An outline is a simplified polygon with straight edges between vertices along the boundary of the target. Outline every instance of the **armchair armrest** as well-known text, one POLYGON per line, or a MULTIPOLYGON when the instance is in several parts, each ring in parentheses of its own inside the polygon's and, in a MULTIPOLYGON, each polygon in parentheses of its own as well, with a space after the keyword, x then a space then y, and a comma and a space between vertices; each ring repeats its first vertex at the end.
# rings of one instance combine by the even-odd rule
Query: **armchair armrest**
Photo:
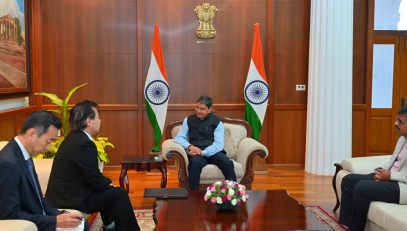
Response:
POLYGON ((391 157, 391 155, 383 155, 381 156, 359 157, 347 159, 342 161, 342 168, 352 173, 364 174, 368 174, 373 172, 374 169, 381 166, 385 163, 389 161, 391 157))
POLYGON ((251 138, 244 138, 239 144, 237 150, 237 152, 236 161, 242 164, 245 173, 240 183, 246 185, 246 189, 251 189, 251 186, 254 179, 254 175, 253 164, 254 157, 258 156, 262 158, 266 158, 268 155, 268 150, 264 145, 257 141, 251 138))
POLYGON ((182 146, 177 143, 172 139, 167 139, 169 140, 165 140, 162 144, 162 147, 163 159, 167 161, 172 159, 174 156, 175 152, 181 157, 183 158, 186 165, 188 165, 188 158, 185 150, 182 146))
POLYGON ((165 161, 169 161, 173 159, 177 160, 179 165, 178 168, 178 178, 180 187, 184 187, 184 188, 188 186, 187 177, 187 170, 186 166, 188 166, 189 162, 186 151, 185 151, 183 147, 177 143, 172 139, 166 139, 162 144, 162 154, 163 158, 165 161))
POLYGON ((268 149, 262 144, 254 139, 250 138, 244 138, 239 144, 237 150, 237 152, 236 161, 240 163, 246 168, 246 163, 248 163, 248 159, 253 157, 250 156, 256 154, 262 158, 266 158, 268 155, 268 149))

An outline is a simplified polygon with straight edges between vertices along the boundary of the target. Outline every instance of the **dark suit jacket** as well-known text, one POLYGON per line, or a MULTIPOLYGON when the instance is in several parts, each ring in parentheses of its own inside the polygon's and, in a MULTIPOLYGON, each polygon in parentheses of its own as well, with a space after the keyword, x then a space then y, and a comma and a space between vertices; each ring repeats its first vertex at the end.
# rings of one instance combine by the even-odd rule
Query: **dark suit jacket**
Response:
POLYGON ((103 176, 98 168, 97 149, 93 141, 89 140, 88 136, 82 131, 72 131, 64 140, 61 144, 54 160, 46 194, 46 200, 56 207, 61 208, 72 208, 84 211, 84 202, 90 197, 92 193, 106 190, 110 186, 111 180, 103 176))
MULTIPOLYGON (((60 213, 57 209, 52 208, 47 202, 43 200, 44 208, 47 215, 43 215, 42 208, 35 190, 33 181, 23 156, 20 148, 13 138, 0 152, 0 219, 22 219, 31 221, 36 224, 36 225, 40 231, 55 231, 56 227, 56 215, 60 213)), ((42 199, 42 195, 36 172, 34 167, 35 177, 42 199)))

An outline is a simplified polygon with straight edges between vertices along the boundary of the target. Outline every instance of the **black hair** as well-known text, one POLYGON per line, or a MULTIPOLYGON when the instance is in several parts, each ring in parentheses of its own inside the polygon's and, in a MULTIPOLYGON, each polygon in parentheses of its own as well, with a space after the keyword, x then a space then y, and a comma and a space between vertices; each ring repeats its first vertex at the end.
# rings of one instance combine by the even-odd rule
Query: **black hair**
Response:
POLYGON ((99 108, 98 104, 92 101, 87 100, 81 101, 83 102, 78 103, 70 110, 70 114, 69 119, 70 126, 73 131, 82 130, 87 127, 86 122, 87 118, 94 119, 96 115, 96 114, 94 110, 93 109, 94 107, 97 111, 99 108))
POLYGON ((37 135, 40 136, 44 134, 48 131, 48 128, 52 125, 59 129, 61 128, 62 124, 59 118, 53 113, 49 111, 43 110, 38 110, 40 111, 33 112, 25 121, 20 131, 20 134, 25 134, 29 128, 35 128, 37 131, 37 135))
POLYGON ((211 108, 213 103, 212 98, 208 96, 200 96, 197 100, 196 102, 199 103, 197 102, 205 104, 208 108, 211 108))

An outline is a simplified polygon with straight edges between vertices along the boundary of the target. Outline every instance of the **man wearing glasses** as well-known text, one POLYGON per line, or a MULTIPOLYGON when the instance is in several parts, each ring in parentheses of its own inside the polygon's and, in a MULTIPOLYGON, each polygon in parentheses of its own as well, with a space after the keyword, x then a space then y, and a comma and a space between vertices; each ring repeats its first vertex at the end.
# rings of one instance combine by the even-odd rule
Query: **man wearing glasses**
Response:
POLYGON ((368 212, 371 201, 380 201, 390 203, 407 204, 407 163, 406 159, 407 153, 407 107, 402 107, 399 111, 395 125, 395 129, 400 135, 393 154, 390 161, 372 171, 372 173, 366 175, 360 174, 349 174, 343 178, 341 186, 342 193, 340 215, 339 219, 341 223, 348 226, 350 231, 355 230, 364 230, 368 212))

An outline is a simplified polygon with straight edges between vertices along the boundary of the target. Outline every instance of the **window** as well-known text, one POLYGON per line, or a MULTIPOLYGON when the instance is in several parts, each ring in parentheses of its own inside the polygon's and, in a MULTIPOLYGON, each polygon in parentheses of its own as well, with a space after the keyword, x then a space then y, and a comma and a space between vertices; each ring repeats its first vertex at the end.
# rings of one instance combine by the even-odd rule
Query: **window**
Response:
POLYGON ((407 30, 407 0, 375 0, 374 24, 374 30, 407 30))

